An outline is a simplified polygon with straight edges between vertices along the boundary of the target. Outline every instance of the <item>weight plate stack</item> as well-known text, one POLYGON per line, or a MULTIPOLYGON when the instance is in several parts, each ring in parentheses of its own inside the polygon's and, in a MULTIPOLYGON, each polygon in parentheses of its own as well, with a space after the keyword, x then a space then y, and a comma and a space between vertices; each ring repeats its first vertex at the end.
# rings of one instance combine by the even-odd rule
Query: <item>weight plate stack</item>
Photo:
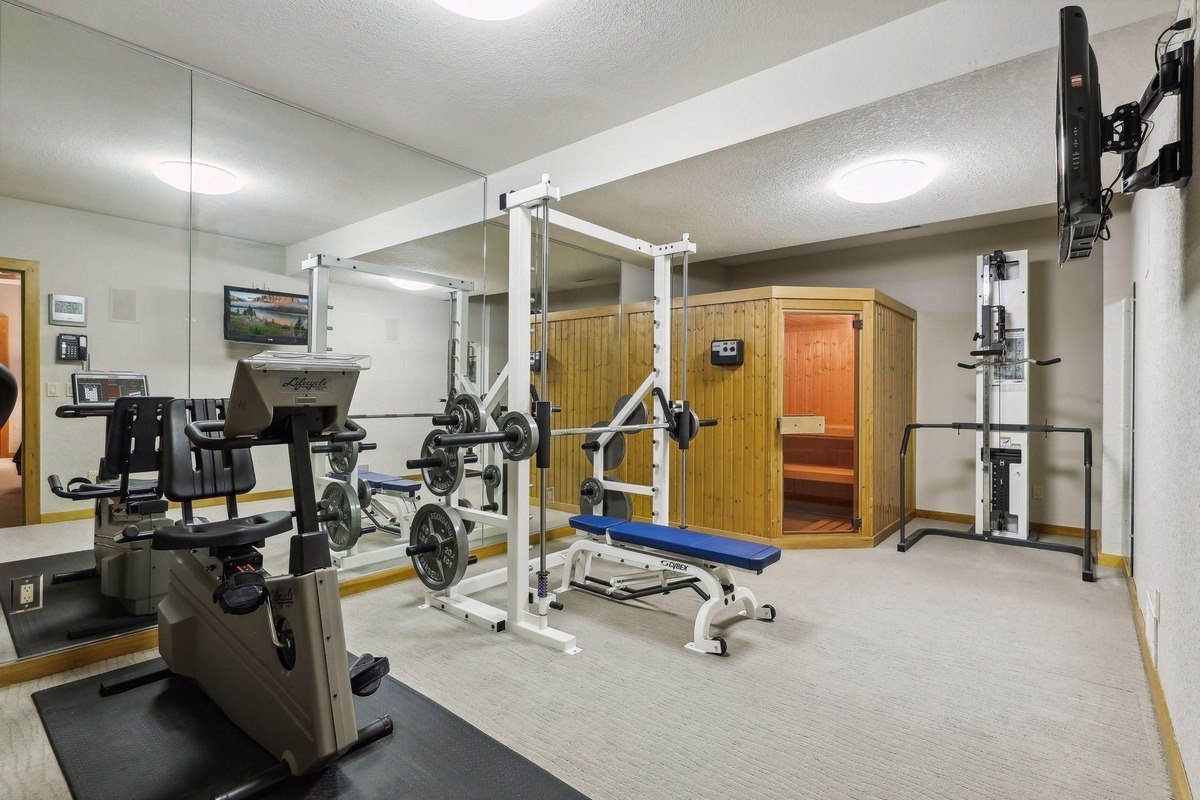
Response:
POLYGON ((500 418, 499 427, 501 431, 510 432, 516 432, 517 438, 513 441, 505 441, 500 443, 500 449, 505 459, 512 461, 527 460, 537 453, 539 441, 539 432, 535 420, 530 414, 520 411, 509 411, 500 418))
POLYGON ((584 515, 594 514, 596 507, 602 505, 604 500, 605 490, 601 482, 594 477, 587 477, 580 484, 580 513, 584 515))
POLYGON ((322 500, 337 517, 323 524, 332 549, 338 552, 347 552, 356 545, 362 531, 362 516, 361 507, 357 493, 346 483, 337 480, 326 485, 322 495, 322 500))
POLYGON ((433 546, 429 551, 413 555, 412 562, 418 577, 426 587, 433 591, 440 591, 458 584, 465 574, 469 556, 469 543, 463 521, 457 510, 437 503, 429 503, 422 506, 414 515, 410 528, 410 546, 424 549, 433 546))
POLYGON ((462 420, 460 430, 454 431, 460 433, 474 433, 482 430, 482 422, 484 415, 482 401, 478 396, 468 393, 461 393, 453 397, 451 413, 455 413, 456 408, 462 420))
POLYGON ((441 461, 440 465, 422 468, 422 474, 425 484, 434 495, 444 497, 455 491, 461 484, 465 474, 465 464, 456 448, 442 448, 434 445, 435 438, 447 434, 444 429, 433 429, 427 436, 422 445, 421 458, 438 457, 441 461))

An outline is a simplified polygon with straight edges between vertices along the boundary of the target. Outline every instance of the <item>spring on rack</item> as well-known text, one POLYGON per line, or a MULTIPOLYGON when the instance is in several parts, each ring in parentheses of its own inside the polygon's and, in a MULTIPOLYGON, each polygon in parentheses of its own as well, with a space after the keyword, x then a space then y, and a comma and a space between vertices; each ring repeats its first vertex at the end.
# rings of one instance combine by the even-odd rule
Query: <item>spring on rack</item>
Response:
POLYGON ((538 579, 537 584, 537 596, 540 598, 544 598, 548 596, 549 575, 549 571, 539 571, 537 575, 538 579))

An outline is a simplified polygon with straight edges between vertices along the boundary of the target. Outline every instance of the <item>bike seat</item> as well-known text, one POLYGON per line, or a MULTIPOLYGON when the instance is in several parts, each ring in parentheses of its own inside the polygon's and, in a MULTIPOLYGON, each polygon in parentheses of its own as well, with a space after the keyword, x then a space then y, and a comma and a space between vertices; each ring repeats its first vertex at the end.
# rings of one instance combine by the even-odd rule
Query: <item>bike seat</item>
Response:
POLYGON ((202 548, 216 548, 249 545, 271 536, 289 532, 292 528, 292 512, 284 510, 268 512, 227 520, 186 524, 179 522, 155 528, 152 546, 153 550, 172 550, 202 548))

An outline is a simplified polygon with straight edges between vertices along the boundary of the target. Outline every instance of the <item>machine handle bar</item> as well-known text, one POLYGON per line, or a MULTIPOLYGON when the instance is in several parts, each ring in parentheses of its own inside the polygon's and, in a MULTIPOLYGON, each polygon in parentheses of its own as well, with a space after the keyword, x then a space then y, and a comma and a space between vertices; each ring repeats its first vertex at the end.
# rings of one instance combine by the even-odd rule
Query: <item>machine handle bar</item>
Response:
POLYGON ((55 411, 56 416, 60 418, 77 418, 108 417, 112 415, 115 403, 93 403, 91 404, 72 404, 60 406, 55 411))
MULTIPOLYGON (((202 420, 188 423, 185 428, 185 434, 192 444, 200 449, 225 451, 251 448, 255 446, 289 444, 290 440, 280 437, 267 438, 257 437, 212 437, 207 434, 223 431, 225 426, 225 420, 202 420)), ((342 431, 315 438, 319 441, 338 442, 360 441, 366 437, 366 430, 348 418, 342 431)))

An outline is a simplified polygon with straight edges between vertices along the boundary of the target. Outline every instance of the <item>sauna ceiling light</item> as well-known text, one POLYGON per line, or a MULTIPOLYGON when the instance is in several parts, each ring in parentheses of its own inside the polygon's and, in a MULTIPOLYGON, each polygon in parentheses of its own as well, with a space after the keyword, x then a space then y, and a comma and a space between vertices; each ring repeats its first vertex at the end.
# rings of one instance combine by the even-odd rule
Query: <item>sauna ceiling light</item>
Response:
POLYGON ((890 159, 857 166, 841 174, 834 183, 834 188, 838 195, 847 200, 858 203, 873 204, 895 201, 914 194, 926 187, 935 177, 934 168, 922 161, 911 159, 890 159))
POLYGON ((208 164, 177 161, 166 161, 155 166, 152 171, 157 178, 172 187, 186 192, 190 191, 200 194, 221 195, 234 193, 242 187, 240 179, 231 172, 208 164))
POLYGON ((527 13, 540 4, 542 0, 435 0, 437 4, 450 11, 472 19, 491 21, 496 21, 512 19, 527 13))
POLYGON ((411 291, 424 291, 430 289, 435 288, 433 284, 403 279, 394 277, 391 277, 387 280, 395 287, 411 291))

